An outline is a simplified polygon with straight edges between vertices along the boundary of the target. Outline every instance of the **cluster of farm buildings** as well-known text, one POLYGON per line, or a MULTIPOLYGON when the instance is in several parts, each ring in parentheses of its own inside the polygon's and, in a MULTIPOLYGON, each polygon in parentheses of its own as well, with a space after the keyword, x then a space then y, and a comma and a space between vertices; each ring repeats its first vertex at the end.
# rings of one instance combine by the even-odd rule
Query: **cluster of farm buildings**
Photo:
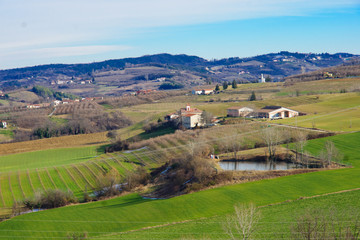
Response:
POLYGON ((26 108, 32 109, 49 107, 52 106, 57 106, 63 104, 70 104, 77 103, 81 102, 88 101, 102 100, 104 98, 102 97, 87 97, 89 98, 76 99, 72 100, 74 99, 65 98, 61 100, 55 100, 51 103, 32 104, 27 105, 26 108))
MULTIPOLYGON (((260 118, 273 120, 274 119, 290 118, 295 117, 300 115, 300 112, 287 108, 279 106, 267 106, 263 108, 258 110, 247 107, 231 107, 227 109, 227 117, 237 117, 260 118)), ((202 127, 206 125, 202 115, 203 111, 196 108, 192 108, 188 103, 185 108, 182 108, 178 111, 167 115, 163 118, 168 121, 181 120, 181 125, 185 128, 189 129, 197 127, 202 127)), ((211 124, 215 124, 219 121, 215 117, 211 120, 211 124)))

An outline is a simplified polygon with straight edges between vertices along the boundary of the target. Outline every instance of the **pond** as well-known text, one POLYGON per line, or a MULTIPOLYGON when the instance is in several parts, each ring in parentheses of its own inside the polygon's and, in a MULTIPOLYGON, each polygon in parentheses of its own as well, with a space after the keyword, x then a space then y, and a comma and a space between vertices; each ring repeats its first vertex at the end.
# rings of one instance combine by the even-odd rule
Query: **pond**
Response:
POLYGON ((275 170, 285 170, 292 169, 296 168, 296 164, 284 162, 278 162, 274 165, 272 165, 268 162, 245 161, 244 161, 220 161, 219 163, 220 167, 224 170, 275 170))

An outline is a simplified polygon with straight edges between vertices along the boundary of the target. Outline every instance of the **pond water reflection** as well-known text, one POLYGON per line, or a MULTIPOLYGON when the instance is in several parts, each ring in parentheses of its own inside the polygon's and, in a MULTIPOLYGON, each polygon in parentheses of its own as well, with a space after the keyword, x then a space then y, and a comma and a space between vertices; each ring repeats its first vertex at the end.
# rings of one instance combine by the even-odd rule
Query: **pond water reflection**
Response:
POLYGON ((244 161, 220 161, 219 163, 220 167, 224 170, 285 170, 292 169, 296 168, 296 164, 284 162, 276 162, 278 163, 272 165, 268 162, 264 162, 244 161))

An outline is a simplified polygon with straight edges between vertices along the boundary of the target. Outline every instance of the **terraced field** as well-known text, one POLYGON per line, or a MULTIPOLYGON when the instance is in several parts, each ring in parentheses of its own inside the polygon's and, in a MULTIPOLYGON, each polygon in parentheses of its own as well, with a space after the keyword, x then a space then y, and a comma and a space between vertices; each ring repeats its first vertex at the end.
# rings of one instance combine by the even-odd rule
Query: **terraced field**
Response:
POLYGON ((60 149, 5 156, 0 158, 1 163, 0 184, 0 208, 9 209, 15 201, 19 201, 32 196, 38 190, 45 191, 48 189, 61 189, 65 190, 69 189, 74 192, 75 196, 81 199, 85 188, 89 190, 95 188, 97 179, 100 174, 110 169, 116 169, 123 178, 130 172, 134 171, 139 166, 143 166, 149 169, 159 166, 163 161, 163 156, 155 151, 136 151, 125 153, 112 153, 96 155, 97 151, 94 146, 89 149, 85 149, 81 148, 82 152, 78 149, 60 149), (27 165, 24 159, 30 160, 27 165), (76 158, 74 154, 75 152, 79 155, 76 158))

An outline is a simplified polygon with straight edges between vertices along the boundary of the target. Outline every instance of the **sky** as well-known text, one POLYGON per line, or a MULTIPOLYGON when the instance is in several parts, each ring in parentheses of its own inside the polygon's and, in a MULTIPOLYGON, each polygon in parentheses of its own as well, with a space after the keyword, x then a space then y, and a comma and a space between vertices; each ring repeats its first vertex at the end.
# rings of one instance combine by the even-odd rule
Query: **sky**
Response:
POLYGON ((35 0, 0 0, 0 69, 4 69, 55 63, 83 63, 163 53, 196 55, 208 59, 217 59, 231 57, 247 57, 279 51, 328 53, 344 52, 360 54, 360 0, 180 0, 35 0))

